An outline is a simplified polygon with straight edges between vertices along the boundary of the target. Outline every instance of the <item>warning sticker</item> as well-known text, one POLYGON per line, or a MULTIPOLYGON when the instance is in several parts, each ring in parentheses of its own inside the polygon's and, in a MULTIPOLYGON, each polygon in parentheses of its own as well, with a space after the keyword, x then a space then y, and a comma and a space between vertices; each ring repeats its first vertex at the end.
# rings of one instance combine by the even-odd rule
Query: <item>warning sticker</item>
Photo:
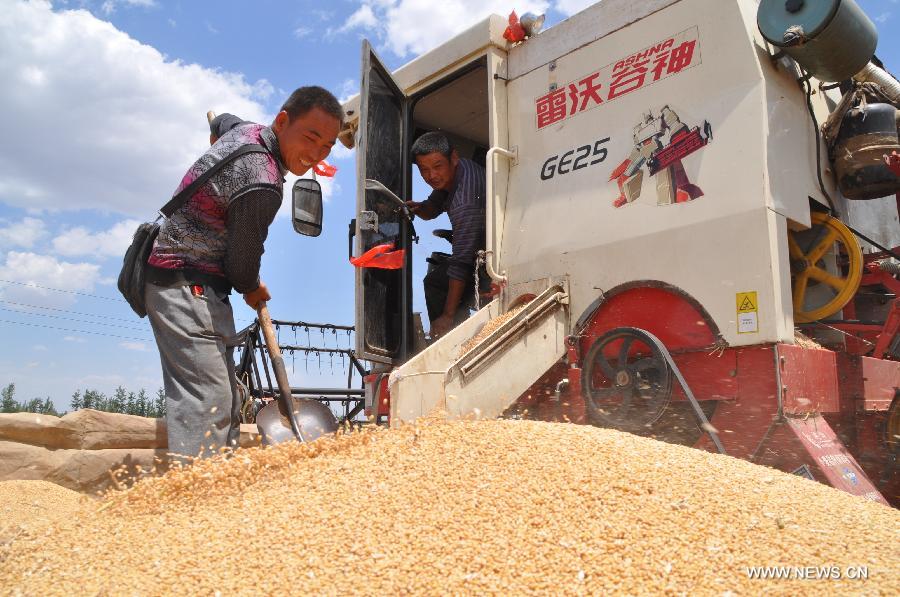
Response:
POLYGON ((757 292, 753 292, 744 292, 736 294, 737 333, 745 333, 758 333, 758 309, 757 292))

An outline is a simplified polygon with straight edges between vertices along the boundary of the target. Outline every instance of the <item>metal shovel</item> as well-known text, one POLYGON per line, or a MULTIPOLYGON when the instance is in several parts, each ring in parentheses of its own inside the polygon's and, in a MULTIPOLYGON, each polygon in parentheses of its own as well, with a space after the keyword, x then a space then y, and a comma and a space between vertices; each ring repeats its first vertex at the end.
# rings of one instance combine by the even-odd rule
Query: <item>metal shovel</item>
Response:
POLYGON ((272 445, 294 439, 302 443, 312 441, 323 435, 336 432, 339 426, 337 419, 328 407, 322 403, 312 399, 293 397, 281 353, 276 339, 271 320, 265 301, 261 301, 258 307, 259 322, 272 363, 279 390, 277 400, 270 403, 260 410, 256 417, 256 424, 261 435, 263 445, 272 445))

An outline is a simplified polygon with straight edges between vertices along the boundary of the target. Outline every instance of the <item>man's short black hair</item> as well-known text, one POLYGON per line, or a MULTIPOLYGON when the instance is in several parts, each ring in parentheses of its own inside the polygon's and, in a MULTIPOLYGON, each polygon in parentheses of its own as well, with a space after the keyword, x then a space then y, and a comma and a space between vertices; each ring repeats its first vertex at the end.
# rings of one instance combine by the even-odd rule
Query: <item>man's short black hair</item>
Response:
POLYGON ((324 88, 317 86, 304 86, 295 90, 283 104, 279 111, 286 111, 291 120, 303 115, 314 108, 318 108, 337 119, 343 124, 344 114, 342 107, 333 94, 324 88))
POLYGON ((439 153, 445 156, 449 160, 454 149, 447 136, 440 132, 433 131, 421 135, 414 143, 411 149, 411 156, 414 161, 419 156, 434 153, 439 153))

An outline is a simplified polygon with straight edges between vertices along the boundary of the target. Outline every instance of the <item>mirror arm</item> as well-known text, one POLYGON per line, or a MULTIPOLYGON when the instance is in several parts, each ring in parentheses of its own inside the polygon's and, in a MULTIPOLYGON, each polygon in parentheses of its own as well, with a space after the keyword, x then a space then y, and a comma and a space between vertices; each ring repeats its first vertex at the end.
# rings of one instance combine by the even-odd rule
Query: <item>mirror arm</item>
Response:
POLYGON ((412 221, 412 215, 409 211, 409 209, 405 202, 384 185, 378 181, 373 179, 365 179, 365 189, 379 192, 395 201, 407 219, 412 221))

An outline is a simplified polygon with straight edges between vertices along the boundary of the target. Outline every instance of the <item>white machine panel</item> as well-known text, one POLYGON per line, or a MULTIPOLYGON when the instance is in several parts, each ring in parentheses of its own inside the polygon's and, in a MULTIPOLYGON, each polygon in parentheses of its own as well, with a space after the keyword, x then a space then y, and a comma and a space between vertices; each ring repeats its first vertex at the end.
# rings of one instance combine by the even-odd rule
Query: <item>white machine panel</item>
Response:
MULTIPOLYGON (((808 219, 808 195, 813 193, 808 162, 815 157, 810 128, 797 133, 800 156, 773 155, 767 136, 770 115, 763 69, 776 69, 754 40, 753 2, 685 0, 555 59, 509 83, 509 145, 518 148, 518 162, 510 169, 509 191, 497 217, 502 223, 499 243, 500 269, 506 271, 511 286, 533 279, 568 275, 571 281, 571 313, 574 321, 604 292, 629 281, 656 280, 676 286, 704 305, 729 345, 742 345, 793 339, 785 242, 786 218, 808 219), (739 327, 738 294, 756 292, 757 327, 739 327), (773 200, 770 162, 781 160, 778 201, 773 200)), ((510 52, 511 70, 515 71, 516 49, 510 52)))

